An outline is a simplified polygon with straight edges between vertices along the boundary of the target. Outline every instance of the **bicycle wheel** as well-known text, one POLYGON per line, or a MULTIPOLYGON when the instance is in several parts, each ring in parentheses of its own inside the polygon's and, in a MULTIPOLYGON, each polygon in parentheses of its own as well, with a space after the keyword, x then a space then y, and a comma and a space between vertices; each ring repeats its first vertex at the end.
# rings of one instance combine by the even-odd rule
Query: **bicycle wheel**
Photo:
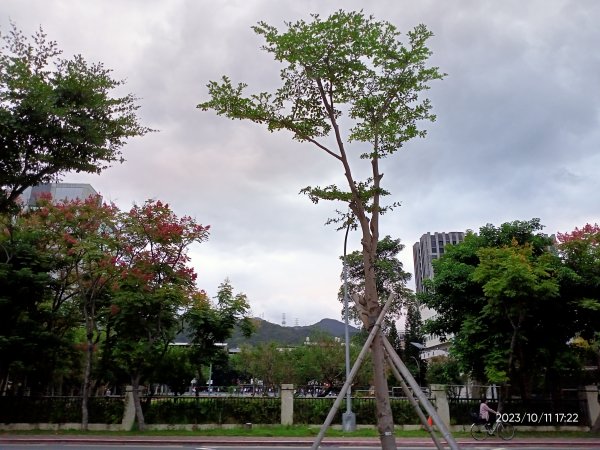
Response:
POLYGON ((488 430, 486 429, 484 424, 473 423, 470 429, 471 436, 476 440, 478 441, 485 440, 488 436, 488 430))
POLYGON ((499 423, 497 427, 497 432, 499 437, 504 440, 509 440, 513 438, 515 434, 515 428, 512 424, 508 423, 499 423))

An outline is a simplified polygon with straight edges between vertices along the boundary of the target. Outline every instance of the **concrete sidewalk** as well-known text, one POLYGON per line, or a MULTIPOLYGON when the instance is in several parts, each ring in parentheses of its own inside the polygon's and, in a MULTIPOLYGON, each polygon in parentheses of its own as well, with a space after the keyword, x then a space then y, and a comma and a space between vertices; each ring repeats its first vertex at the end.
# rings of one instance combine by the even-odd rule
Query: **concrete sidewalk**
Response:
MULTIPOLYGON (((304 446, 308 448, 313 444, 315 438, 257 437, 209 436, 120 436, 98 435, 34 435, 0 434, 0 445, 5 444, 25 443, 32 444, 57 443, 74 444, 123 444, 142 445, 146 444, 163 445, 196 445, 200 446, 221 445, 234 446, 239 445, 260 447, 267 445, 292 446, 304 446)), ((556 446, 578 448, 600 448, 600 437, 582 438, 521 438, 517 437, 509 441, 504 441, 494 437, 483 441, 476 441, 470 438, 458 438, 457 443, 462 447, 487 446, 497 444, 502 447, 542 445, 546 447, 556 446)), ((363 438, 357 437, 337 438, 325 438, 322 443, 322 447, 337 445, 363 447, 380 447, 379 438, 363 438)), ((399 437, 396 444, 400 447, 435 447, 429 438, 405 438, 399 437)))

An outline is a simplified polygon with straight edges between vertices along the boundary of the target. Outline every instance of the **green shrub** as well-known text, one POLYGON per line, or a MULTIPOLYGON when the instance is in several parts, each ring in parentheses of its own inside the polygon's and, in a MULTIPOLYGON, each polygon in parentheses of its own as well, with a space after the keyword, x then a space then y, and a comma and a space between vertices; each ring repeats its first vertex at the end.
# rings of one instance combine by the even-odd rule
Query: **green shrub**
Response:
POLYGON ((280 422, 281 407, 279 398, 251 398, 229 397, 175 397, 169 398, 154 399, 150 405, 146 405, 144 411, 146 423, 151 424, 163 423, 170 424, 229 424, 260 423, 270 424, 280 422))
MULTIPOLYGON (((5 423, 78 423, 82 421, 81 408, 81 397, 39 397, 17 396, 2 396, 0 400, 0 422, 5 423)), ((117 397, 91 397, 88 403, 89 423, 117 424, 122 421, 124 406, 123 398, 117 397)))

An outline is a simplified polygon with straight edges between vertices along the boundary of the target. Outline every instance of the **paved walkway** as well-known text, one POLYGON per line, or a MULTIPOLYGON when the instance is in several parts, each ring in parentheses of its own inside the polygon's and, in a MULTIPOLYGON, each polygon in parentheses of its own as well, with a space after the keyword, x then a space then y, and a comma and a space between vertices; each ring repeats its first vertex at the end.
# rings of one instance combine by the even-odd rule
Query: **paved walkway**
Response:
MULTIPOLYGON (((126 436, 92 435, 24 435, 4 433, 0 435, 0 444, 17 443, 42 444, 47 443, 114 444, 119 443, 137 445, 144 444, 167 445, 196 445, 200 446, 221 445, 229 445, 261 446, 268 445, 291 446, 304 446, 309 447, 314 443, 314 438, 260 437, 198 436, 126 436)), ((600 447, 600 437, 582 438, 521 438, 517 437, 509 441, 503 441, 497 438, 490 438, 483 442, 487 445, 498 443, 502 447, 535 445, 580 448, 600 447)), ((378 438, 325 438, 322 443, 323 447, 336 445, 370 447, 376 447, 380 446, 378 438)), ((431 439, 423 438, 397 438, 397 446, 420 447, 432 447, 431 439)), ((475 441, 469 438, 460 438, 456 440, 461 447, 482 446, 482 441, 475 441)))

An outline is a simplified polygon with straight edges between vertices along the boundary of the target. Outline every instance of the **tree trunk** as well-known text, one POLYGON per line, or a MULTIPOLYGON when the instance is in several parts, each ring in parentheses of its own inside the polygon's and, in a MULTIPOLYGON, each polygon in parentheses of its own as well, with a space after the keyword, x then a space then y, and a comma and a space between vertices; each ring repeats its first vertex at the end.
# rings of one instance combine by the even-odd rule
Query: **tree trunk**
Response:
MULTIPOLYGON (((519 333, 525 318, 525 313, 523 308, 521 308, 516 324, 511 318, 509 313, 508 316, 510 322, 513 329, 509 351, 507 367, 507 371, 509 383, 513 381, 514 375, 514 361, 517 345, 517 341, 519 333)), ((502 411, 508 392, 508 386, 504 385, 502 389, 497 408, 498 411, 502 411)))
MULTIPOLYGON (((593 433, 600 434, 600 413, 595 419, 591 418, 592 423, 591 426, 591 430, 589 430, 593 433)), ((596 357, 597 355, 597 366, 600 370, 600 352, 597 352, 596 357)))
MULTIPOLYGON (((387 381, 385 361, 385 351, 380 330, 376 335, 371 346, 373 369, 373 378, 375 391, 377 418, 377 424, 382 450, 396 450, 393 418, 389 396, 389 390, 387 381)), ((365 305, 361 306, 366 309, 361 315, 366 329, 370 331, 374 325, 381 310, 376 285, 375 262, 375 252, 378 236, 372 237, 370 232, 364 233, 370 228, 363 226, 363 258, 365 278, 365 305)))
POLYGON ((600 414, 595 420, 593 423, 590 431, 593 433, 600 434, 600 414))
POLYGON ((84 303, 84 314, 86 322, 86 352, 85 359, 84 376, 82 392, 82 430, 87 431, 88 429, 89 419, 88 402, 90 394, 90 383, 92 360, 94 346, 93 335, 93 324, 88 309, 87 300, 84 303))
POLYGON ((138 424, 138 431, 145 431, 145 422, 140 400, 139 389, 140 375, 133 375, 132 378, 132 392, 134 403, 134 407, 138 424))
POLYGON ((383 450, 396 450, 396 446, 394 430, 394 424, 389 395, 389 391, 386 374, 385 357, 381 333, 381 330, 375 337, 371 347, 372 352, 374 381, 377 416, 377 426, 380 437, 381 445, 383 450))
POLYGON ((7 390, 8 386, 9 375, 8 370, 0 369, 0 396, 2 396, 6 395, 7 390))
POLYGON ((88 338, 86 353, 84 372, 84 376, 82 392, 82 430, 86 431, 88 430, 89 416, 88 406, 90 383, 91 365, 93 345, 88 338))

